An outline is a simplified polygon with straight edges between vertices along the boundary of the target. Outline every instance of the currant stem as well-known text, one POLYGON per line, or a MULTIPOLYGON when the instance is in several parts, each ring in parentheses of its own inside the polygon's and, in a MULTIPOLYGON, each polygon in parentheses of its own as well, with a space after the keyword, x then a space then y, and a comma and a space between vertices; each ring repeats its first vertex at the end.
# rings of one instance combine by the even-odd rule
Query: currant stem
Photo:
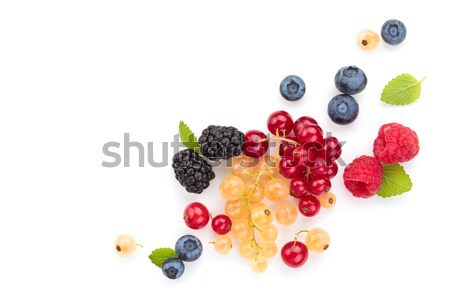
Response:
POLYGON ((215 242, 211 242, 213 241, 209 242, 208 243, 208 244, 215 245, 215 242))
MULTIPOLYGON (((290 143, 297 145, 299 145, 301 144, 293 140, 283 137, 279 137, 279 140, 282 141, 290 143)), ((267 137, 269 138, 264 138, 257 141, 256 142, 258 143, 268 141, 277 141, 277 138, 273 138, 267 137)))
POLYGON ((136 245, 140 247, 140 248, 144 248, 142 244, 137 243, 136 245))
POLYGON ((300 234, 306 232, 304 233, 308 233, 310 231, 308 230, 300 230, 300 231, 296 233, 296 237, 297 236, 300 234))

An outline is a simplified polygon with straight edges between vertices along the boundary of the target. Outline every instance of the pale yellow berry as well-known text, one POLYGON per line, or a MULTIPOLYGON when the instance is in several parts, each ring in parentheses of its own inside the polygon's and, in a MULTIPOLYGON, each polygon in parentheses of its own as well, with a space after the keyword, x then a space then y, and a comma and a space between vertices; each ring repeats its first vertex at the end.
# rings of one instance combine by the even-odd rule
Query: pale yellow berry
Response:
POLYGON ((244 197, 248 199, 251 203, 257 203, 264 199, 265 195, 264 194, 264 187, 261 183, 257 183, 253 180, 250 180, 245 182, 245 186, 244 197))
POLYGON ((332 208, 336 203, 336 198, 334 194, 330 192, 328 192, 319 196, 318 198, 322 207, 325 208, 332 208))
POLYGON ((240 199, 227 201, 225 205, 225 214, 231 218, 233 219, 245 217, 248 213, 248 200, 244 198, 240 199))
POLYGON ((259 273, 264 272, 266 269, 268 265, 268 262, 266 258, 259 254, 258 253, 251 261, 251 267, 254 272, 259 273))
POLYGON ((257 174, 255 169, 259 163, 259 161, 253 158, 245 156, 239 156, 232 159, 231 171, 233 175, 239 177, 245 181, 250 179, 256 176, 257 174))
POLYGON ((358 46, 362 49, 366 51, 370 51, 374 49, 378 46, 379 42, 379 37, 377 33, 372 30, 367 29, 359 32, 357 36, 357 40, 358 46))
POLYGON ((311 252, 320 253, 328 249, 329 248, 330 238, 327 232, 324 230, 320 228, 316 228, 311 230, 307 233, 305 240, 305 244, 307 247, 311 252))
POLYGON ((132 254, 133 254, 136 249, 137 245, 136 242, 133 237, 132 237, 128 235, 121 235, 116 239, 115 244, 114 243, 116 253, 122 256, 128 256, 132 254))
POLYGON ((250 259, 254 258, 257 254, 257 247, 256 243, 252 240, 245 240, 243 241, 242 241, 239 247, 239 251, 242 257, 247 258, 245 259, 250 259))
POLYGON ((264 204, 260 203, 251 206, 251 219, 253 223, 256 227, 261 228, 270 224, 271 224, 274 218, 274 215, 272 211, 269 207, 264 204))
POLYGON ((234 237, 239 240, 246 240, 252 238, 253 234, 253 230, 249 227, 249 223, 247 218, 243 218, 239 219, 236 219, 232 221, 232 223, 231 232, 234 237))
POLYGON ((283 225, 290 225, 296 221, 298 213, 298 209, 296 206, 291 203, 285 203, 278 206, 276 212, 276 218, 279 223, 283 225))
POLYGON ((262 241, 267 242, 272 242, 276 240, 278 236, 278 230, 276 226, 272 224, 271 224, 261 228, 259 233, 262 240, 262 241))
POLYGON ((231 251, 232 247, 232 239, 228 236, 230 235, 218 235, 215 240, 214 245, 216 252, 222 255, 226 255, 227 254, 231 251))
POLYGON ((267 198, 272 201, 277 202, 284 200, 288 198, 290 193, 290 188, 288 183, 282 179, 280 178, 276 178, 278 179, 273 179, 268 181, 265 185, 265 189, 264 191, 267 198))
POLYGON ((277 252, 277 246, 275 242, 264 242, 259 244, 260 248, 258 250, 261 255, 267 258, 271 258, 275 256, 277 252))
POLYGON ((245 188, 244 181, 239 177, 232 175, 223 179, 220 185, 220 192, 223 197, 227 200, 235 200, 239 198, 239 197, 243 195, 245 188))

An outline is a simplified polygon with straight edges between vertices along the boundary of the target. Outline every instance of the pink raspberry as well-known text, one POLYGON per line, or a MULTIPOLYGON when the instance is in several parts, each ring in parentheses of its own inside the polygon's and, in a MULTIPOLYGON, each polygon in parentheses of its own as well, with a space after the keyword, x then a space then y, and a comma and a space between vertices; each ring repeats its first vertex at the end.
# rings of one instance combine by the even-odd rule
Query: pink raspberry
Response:
POLYGON ((418 154, 420 146, 417 134, 409 128, 397 123, 384 124, 379 130, 378 136, 374 142, 373 154, 381 163, 388 164, 394 164, 400 162, 405 162, 410 160, 418 154))
POLYGON ((376 194, 381 186, 383 175, 383 168, 381 164, 378 160, 373 157, 367 156, 362 156, 355 159, 345 168, 344 173, 344 183, 347 189, 356 197, 368 198, 376 194))

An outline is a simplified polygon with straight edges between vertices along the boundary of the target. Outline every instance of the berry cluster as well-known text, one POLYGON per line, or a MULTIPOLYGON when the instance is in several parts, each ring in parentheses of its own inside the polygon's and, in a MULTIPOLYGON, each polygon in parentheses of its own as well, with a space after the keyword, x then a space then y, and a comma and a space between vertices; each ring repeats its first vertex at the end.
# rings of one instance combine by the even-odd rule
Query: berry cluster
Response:
MULTIPOLYGON (((322 207, 329 208, 335 204, 335 196, 329 192, 331 185, 330 180, 337 174, 338 166, 335 160, 341 156, 341 145, 335 137, 324 137, 322 129, 313 118, 305 116, 298 119, 294 122, 290 114, 284 111, 276 111, 269 116, 267 126, 271 137, 258 130, 250 130, 244 136, 243 155, 233 158, 231 165, 231 174, 223 179, 220 184, 220 193, 225 200, 225 215, 220 215, 220 223, 227 229, 218 231, 214 227, 218 215, 213 221, 213 229, 219 233, 214 243, 217 253, 227 254, 232 249, 232 240, 228 234, 223 234, 231 226, 231 234, 238 242, 240 255, 251 260, 251 267, 256 272, 262 272, 267 268, 268 260, 276 255, 278 249, 275 242, 278 236, 278 228, 273 223, 275 218, 279 224, 286 226, 293 224, 296 220, 299 212, 304 216, 309 217, 317 215, 322 207), (277 148, 275 155, 268 154, 270 141, 277 141, 277 148), (299 200, 296 206, 287 200, 291 196, 299 200), (269 199, 267 203, 263 202, 265 198, 269 199), (271 207, 272 202, 277 205, 271 207)), ((308 249, 314 252, 320 252, 328 248, 329 236, 322 230, 313 230, 308 233, 306 245, 296 240, 285 245, 280 254, 287 265, 295 267, 301 266, 306 261, 308 249)), ((208 214, 207 209, 199 208, 197 215, 185 223, 192 228, 200 228, 197 224, 192 227, 191 220, 195 222, 194 218, 201 219, 201 228, 209 222, 202 218, 208 214)))
POLYGON ((382 163, 387 165, 412 160, 418 153, 420 148, 417 134, 409 128, 397 123, 391 123, 381 126, 378 133, 378 137, 374 140, 373 151, 374 157, 366 156, 362 156, 355 159, 345 168, 344 175, 344 182, 347 189, 356 197, 367 198, 377 194, 381 187, 384 173, 382 163))

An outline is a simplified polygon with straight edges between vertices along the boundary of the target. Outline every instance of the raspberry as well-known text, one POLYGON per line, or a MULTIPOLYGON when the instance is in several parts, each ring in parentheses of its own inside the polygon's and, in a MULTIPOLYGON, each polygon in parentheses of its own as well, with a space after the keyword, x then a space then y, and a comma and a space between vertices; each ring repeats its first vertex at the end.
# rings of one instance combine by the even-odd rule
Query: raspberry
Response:
POLYGON ((420 146, 417 134, 409 128, 397 123, 384 124, 379 130, 378 136, 374 142, 373 154, 381 163, 388 164, 394 164, 400 162, 405 162, 410 160, 418 154, 420 146))
POLYGON ((355 159, 345 168, 344 173, 344 183, 347 189, 356 197, 368 198, 376 194, 381 186, 383 175, 383 169, 381 164, 378 160, 373 157, 366 156, 362 156, 355 159))
POLYGON ((226 160, 231 158, 240 154, 244 143, 244 134, 236 128, 232 127, 218 126, 210 125, 204 130, 198 140, 200 146, 200 150, 202 154, 210 160, 213 161, 222 160, 220 159, 226 160))
POLYGON ((174 170, 176 178, 182 186, 186 188, 189 193, 195 193, 199 194, 203 192, 204 189, 208 188, 210 180, 214 179, 215 175, 210 164, 203 159, 199 154, 190 149, 180 151, 173 156, 173 160, 172 166, 174 170))

